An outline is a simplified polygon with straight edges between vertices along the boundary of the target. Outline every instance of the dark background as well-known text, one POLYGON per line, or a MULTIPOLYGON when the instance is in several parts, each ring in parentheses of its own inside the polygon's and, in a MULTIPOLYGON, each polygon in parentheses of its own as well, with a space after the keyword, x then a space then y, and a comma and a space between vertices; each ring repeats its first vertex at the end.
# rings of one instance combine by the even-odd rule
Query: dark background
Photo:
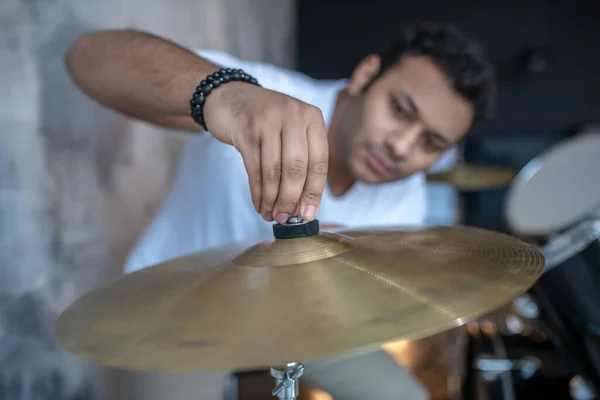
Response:
MULTIPOLYGON (((496 68, 500 82, 499 102, 495 119, 479 126, 464 144, 464 159, 470 163, 488 163, 518 170, 543 150, 587 124, 600 122, 600 38, 600 3, 586 0, 566 1, 538 1, 528 0, 507 2, 466 0, 456 1, 429 0, 417 2, 372 0, 298 0, 298 69, 316 78, 334 78, 347 77, 362 58, 386 45, 406 23, 415 20, 432 20, 456 23, 466 34, 478 39, 496 68)), ((463 195, 465 223, 500 230, 506 230, 502 214, 506 189, 463 195)))

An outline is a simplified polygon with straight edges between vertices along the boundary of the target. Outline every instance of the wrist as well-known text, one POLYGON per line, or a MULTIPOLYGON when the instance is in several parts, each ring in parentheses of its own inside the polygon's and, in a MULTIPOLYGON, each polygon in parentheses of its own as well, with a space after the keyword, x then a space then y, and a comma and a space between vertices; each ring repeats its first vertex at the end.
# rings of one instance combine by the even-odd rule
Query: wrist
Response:
POLYGON ((206 76, 206 78, 199 83, 190 101, 190 114, 194 121, 208 131, 206 120, 207 107, 209 115, 211 113, 210 109, 218 106, 220 102, 218 97, 227 96, 231 96, 231 91, 236 91, 240 90, 239 85, 250 84, 260 86, 255 78, 247 74, 241 69, 222 68, 206 76), (213 106, 208 106, 209 102, 213 106), (210 102, 207 100, 211 98, 210 102))
POLYGON ((240 98, 244 90, 248 85, 242 82, 230 82, 225 85, 220 86, 218 89, 211 92, 209 96, 205 97, 205 101, 203 107, 203 114, 205 125, 205 131, 209 125, 213 129, 220 130, 220 121, 228 121, 228 113, 231 115, 234 99, 240 98))

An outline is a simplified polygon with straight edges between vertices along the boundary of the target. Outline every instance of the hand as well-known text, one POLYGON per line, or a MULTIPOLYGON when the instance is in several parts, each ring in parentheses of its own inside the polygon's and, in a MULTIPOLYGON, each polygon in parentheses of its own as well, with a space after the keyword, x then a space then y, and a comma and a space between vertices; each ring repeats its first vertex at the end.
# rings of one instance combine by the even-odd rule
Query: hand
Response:
POLYGON ((206 123, 212 136, 222 142, 232 145, 241 153, 248 176, 252 200, 255 208, 265 220, 283 223, 292 215, 300 215, 306 220, 310 221, 316 218, 326 181, 328 168, 328 143, 325 125, 321 112, 318 108, 286 95, 242 82, 233 82, 222 86, 207 97, 204 112, 206 123))

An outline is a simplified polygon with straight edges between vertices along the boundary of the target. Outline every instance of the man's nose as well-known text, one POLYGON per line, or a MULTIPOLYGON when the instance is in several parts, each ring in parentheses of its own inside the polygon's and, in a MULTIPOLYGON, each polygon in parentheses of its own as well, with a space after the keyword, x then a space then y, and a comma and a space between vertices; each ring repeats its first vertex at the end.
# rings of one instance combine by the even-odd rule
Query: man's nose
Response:
POLYGON ((413 123, 400 129, 389 136, 386 141, 386 144, 393 157, 397 159, 402 159, 407 157, 416 146, 423 129, 421 125, 417 123, 413 123))

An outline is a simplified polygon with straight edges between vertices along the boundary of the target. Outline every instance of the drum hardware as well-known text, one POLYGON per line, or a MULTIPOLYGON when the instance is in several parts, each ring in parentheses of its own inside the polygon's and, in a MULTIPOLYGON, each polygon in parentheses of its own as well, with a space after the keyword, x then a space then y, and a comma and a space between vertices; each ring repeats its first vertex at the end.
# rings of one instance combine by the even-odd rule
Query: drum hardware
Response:
POLYGON ((600 187, 598 183, 597 172, 599 168, 600 136, 597 132, 584 132, 579 135, 565 139, 530 161, 519 173, 509 189, 505 206, 506 221, 511 230, 521 235, 547 237, 546 243, 539 247, 545 258, 545 273, 528 292, 528 301, 517 300, 513 303, 518 313, 539 325, 550 338, 566 364, 573 373, 583 377, 593 392, 600 394, 600 345, 590 330, 593 325, 600 325, 600 312, 597 305, 600 301, 597 294, 600 282, 600 187))
POLYGON ((556 346, 570 370, 575 371, 576 374, 584 375, 591 381, 590 383, 596 386, 593 390, 597 390, 598 379, 597 370, 593 363, 589 357, 588 352, 583 343, 584 330, 574 328, 572 324, 562 315, 545 292, 540 288, 535 288, 536 295, 539 299, 539 303, 542 311, 540 319, 545 329, 556 346))
POLYGON ((550 341, 535 341, 535 331, 528 334, 496 334, 490 335, 482 333, 475 335, 471 335, 470 346, 472 350, 469 359, 470 372, 469 377, 472 382, 470 386, 470 391, 465 393, 464 400, 484 399, 493 400, 504 400, 510 398, 518 400, 524 400, 554 397, 558 400, 571 400, 569 393, 569 382, 575 373, 573 369, 566 365, 563 358, 550 341), (526 367, 523 371, 516 367, 515 363, 526 367), (481 366, 477 361, 485 361, 481 366))
POLYGON ((544 247, 541 250, 545 258, 545 271, 549 271, 585 249, 592 242, 596 240, 600 240, 600 219, 598 220, 592 220, 583 222, 562 234, 555 235, 549 243, 544 247))
MULTIPOLYGON (((496 373, 489 371, 484 372, 482 379, 486 380, 486 379, 494 381, 499 379, 502 394, 503 394, 502 398, 506 400, 516 400, 516 394, 514 389, 514 385, 511 372, 511 367, 506 371, 496 373)), ((507 350, 504 344, 500 339, 499 335, 495 334, 490 337, 491 346, 493 350, 493 353, 502 359, 507 359, 508 357, 507 350)))
POLYGON ((487 355, 477 357, 475 364, 475 368, 483 374, 482 377, 488 381, 493 381, 498 379, 502 373, 508 372, 512 370, 518 371, 522 379, 529 379, 538 371, 541 365, 541 361, 535 357, 527 357, 517 360, 497 358, 487 355))
POLYGON ((517 314, 526 319, 532 320, 539 317, 539 308, 537 304, 533 298, 530 295, 526 294, 519 297, 513 301, 514 310, 518 313, 517 314))
POLYGON ((515 310, 514 303, 510 304, 466 325, 469 336, 469 354, 467 364, 469 372, 465 381, 463 399, 468 400, 484 399, 489 400, 504 400, 508 398, 519 400, 554 397, 561 400, 571 400, 569 393, 569 380, 578 372, 565 361, 564 357, 539 324, 537 319, 531 320, 521 317, 515 310), (518 368, 508 368, 509 364, 523 362, 527 368, 522 374, 518 368), (477 364, 484 360, 483 369, 477 364), (531 369, 527 370, 531 366, 536 366, 535 372, 531 369))
POLYGON ((527 290, 543 272, 544 258, 536 248, 508 235, 470 227, 432 227, 421 229, 346 230, 336 233, 319 231, 317 222, 294 220, 285 225, 274 224, 274 239, 211 248, 138 271, 80 297, 62 313, 56 324, 56 338, 61 345, 77 356, 104 365, 126 369, 159 371, 250 370, 270 366, 275 383, 272 395, 280 399, 298 398, 298 380, 305 369, 300 362, 284 363, 280 360, 313 360, 400 339, 416 339, 462 325, 469 320, 499 307, 527 290))
POLYGON ((511 315, 506 317, 505 322, 507 333, 510 335, 522 334, 525 332, 526 326, 520 319, 520 318, 514 315, 511 315))
POLYGON ((299 395, 299 384, 298 380, 302 375, 304 371, 304 366, 300 363, 288 363, 283 366, 275 367, 270 367, 271 374, 275 379, 275 387, 272 392, 273 396, 281 400, 295 400, 299 395))
POLYGON ((600 269, 600 220, 589 220, 581 223, 560 234, 556 234, 541 251, 545 255, 546 263, 544 276, 530 289, 531 295, 536 299, 540 312, 538 319, 564 357, 565 361, 576 374, 581 376, 587 383, 589 390, 595 393, 600 393, 600 364, 594 354, 600 350, 600 343, 596 341, 593 329, 600 321, 597 309, 598 299, 597 295, 600 269))
POLYGON ((595 393, 591 390, 589 386, 581 376, 575 376, 570 380, 569 385, 569 391, 573 400, 592 400, 596 399, 595 393))

